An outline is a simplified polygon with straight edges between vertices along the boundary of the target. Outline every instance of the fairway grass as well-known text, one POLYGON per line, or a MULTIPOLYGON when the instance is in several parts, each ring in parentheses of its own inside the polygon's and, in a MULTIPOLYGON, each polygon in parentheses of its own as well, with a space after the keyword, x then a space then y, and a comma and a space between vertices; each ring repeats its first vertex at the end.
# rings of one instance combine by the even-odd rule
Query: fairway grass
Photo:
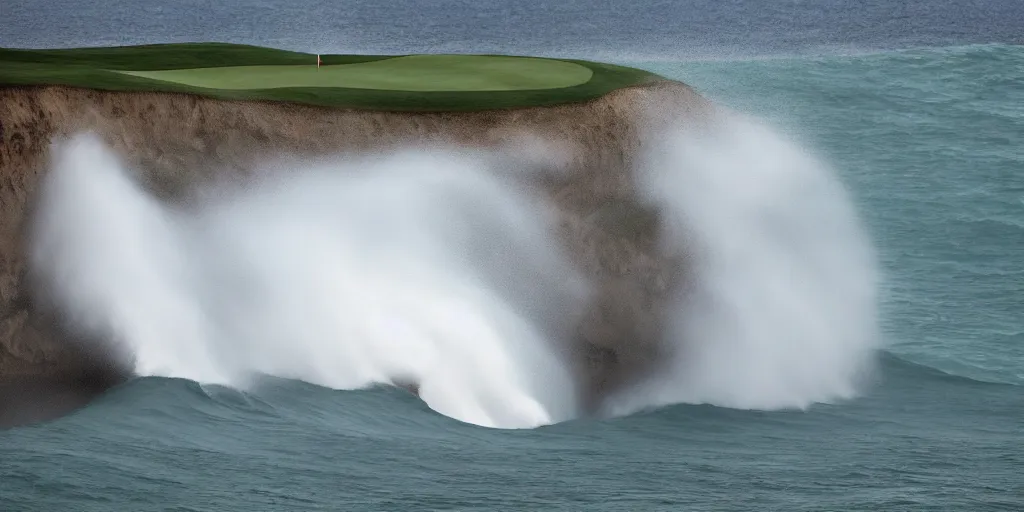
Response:
POLYGON ((591 100, 615 90, 661 79, 647 71, 591 61, 491 55, 410 55, 404 56, 322 55, 323 66, 317 68, 315 55, 253 46, 218 43, 187 43, 121 47, 48 50, 0 49, 0 86, 61 85, 111 91, 180 92, 233 100, 281 101, 345 108, 404 111, 469 111, 554 105, 591 100))
POLYGON ((332 87, 405 91, 500 91, 561 88, 576 86, 588 82, 594 74, 589 68, 575 63, 545 59, 495 56, 429 55, 414 55, 361 63, 321 66, 304 65, 244 66, 148 71, 119 71, 130 75, 212 89, 268 89, 294 87, 332 87))

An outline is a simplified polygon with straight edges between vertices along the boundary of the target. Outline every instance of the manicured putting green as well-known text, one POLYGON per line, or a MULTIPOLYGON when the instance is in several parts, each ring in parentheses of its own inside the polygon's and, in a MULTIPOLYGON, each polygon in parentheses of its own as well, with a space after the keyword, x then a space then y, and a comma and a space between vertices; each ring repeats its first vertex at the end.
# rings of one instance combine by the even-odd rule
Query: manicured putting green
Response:
POLYGON ((322 67, 317 70, 315 54, 228 43, 176 43, 121 47, 52 49, 0 49, 0 87, 62 86, 107 91, 183 93, 227 100, 288 102, 329 107, 383 111, 474 111, 559 105, 592 100, 618 89, 665 79, 644 70, 586 60, 497 55, 321 55, 322 67))
POLYGON ((339 87, 361 89, 408 91, 502 91, 563 88, 584 84, 592 78, 593 72, 584 66, 566 61, 521 57, 457 55, 413 55, 362 63, 322 66, 318 68, 315 64, 298 65, 243 66, 145 71, 118 71, 130 75, 212 89, 271 89, 293 87, 339 87))

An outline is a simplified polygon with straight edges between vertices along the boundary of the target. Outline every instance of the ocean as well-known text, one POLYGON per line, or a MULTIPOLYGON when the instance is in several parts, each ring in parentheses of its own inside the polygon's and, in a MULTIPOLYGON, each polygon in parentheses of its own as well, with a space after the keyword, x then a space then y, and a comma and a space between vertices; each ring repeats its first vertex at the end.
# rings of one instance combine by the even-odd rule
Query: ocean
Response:
MULTIPOLYGON (((496 52, 593 57, 636 66, 684 81, 721 105, 763 120, 826 163, 844 185, 877 255, 880 346, 874 353, 876 370, 854 396, 814 401, 805 408, 762 407, 766 382, 739 378, 729 386, 731 400, 663 400, 620 417, 567 421, 526 429, 484 428, 440 414, 402 389, 337 390, 293 379, 269 378, 258 386, 240 389, 175 378, 143 377, 117 388, 89 406, 57 421, 0 432, 0 511, 212 510, 1024 510, 1024 88, 1024 4, 1014 1, 909 2, 799 1, 773 3, 645 0, 620 6, 607 2, 357 2, 350 5, 322 2, 47 2, 7 0, 0 10, 0 46, 47 47, 210 40, 250 43, 321 52, 496 52)), ((771 363, 804 368, 812 350, 793 350, 771 363)), ((830 316, 826 338, 846 339, 849 320, 830 316)), ((788 346, 785 328, 758 350, 788 346)), ((712 371, 731 375, 730 358, 718 358, 712 371)), ((813 380, 791 393, 815 397, 813 380)), ((733 165, 761 165, 755 160, 738 160, 733 165)))

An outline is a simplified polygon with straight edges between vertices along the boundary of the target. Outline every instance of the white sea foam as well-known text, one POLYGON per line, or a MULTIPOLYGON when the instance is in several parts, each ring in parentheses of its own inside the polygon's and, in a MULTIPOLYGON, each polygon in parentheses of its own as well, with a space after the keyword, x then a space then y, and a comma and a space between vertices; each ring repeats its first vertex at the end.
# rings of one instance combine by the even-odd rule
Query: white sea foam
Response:
POLYGON ((554 341, 579 307, 586 287, 555 249, 545 209, 489 170, 486 160, 443 151, 411 151, 393 155, 344 160, 266 173, 249 187, 206 193, 200 208, 176 212, 145 193, 130 179, 131 173, 93 136, 83 134, 56 148, 55 164, 45 185, 32 258, 76 328, 114 341, 133 356, 138 374, 188 378, 202 382, 246 386, 255 374, 268 374, 346 390, 390 382, 417 383, 420 396, 435 410, 461 420, 487 426, 528 427, 564 420, 576 413, 573 383, 554 341))
MULTIPOLYGON (((577 416, 576 391, 563 348, 590 289, 559 251, 547 205, 481 156, 436 149, 274 167, 246 186, 206 189, 198 206, 175 210, 148 195, 131 179, 132 175, 95 136, 81 135, 57 146, 35 227, 32 262, 75 329, 113 341, 134 358, 136 372, 244 387, 259 373, 297 379, 338 389, 355 389, 378 383, 412 383, 432 409, 461 420, 494 427, 532 427, 577 416)), ((854 396, 877 347, 875 255, 846 193, 829 168, 768 127, 732 115, 708 132, 679 130, 654 135, 640 179, 647 198, 666 211, 666 242, 690 254, 687 286, 673 300, 663 340, 672 356, 667 366, 606 400, 605 412, 614 415, 671 403, 708 403, 736 408, 789 408, 854 396)))
POLYGON ((758 122, 733 114, 724 114, 708 131, 679 129, 659 136, 642 174, 643 187, 651 200, 666 211, 667 241, 690 254, 689 281, 673 302, 664 341, 672 346, 673 358, 665 371, 607 402, 611 414, 622 414, 642 408, 673 403, 708 403, 727 407, 764 409, 797 408, 854 396, 870 368, 879 341, 876 298, 878 276, 873 248, 847 193, 830 168, 791 141, 758 122))

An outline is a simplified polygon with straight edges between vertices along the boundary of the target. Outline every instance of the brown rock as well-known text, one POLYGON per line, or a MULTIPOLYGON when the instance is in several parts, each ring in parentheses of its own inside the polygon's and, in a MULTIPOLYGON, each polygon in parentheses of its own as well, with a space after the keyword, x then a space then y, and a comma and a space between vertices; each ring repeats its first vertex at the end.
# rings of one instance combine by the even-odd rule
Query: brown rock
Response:
POLYGON ((315 157, 345 152, 379 150, 410 144, 448 143, 481 148, 514 147, 524 134, 566 146, 569 156, 535 178, 540 188, 559 208, 561 236, 575 264, 597 283, 599 291, 573 341, 573 353, 578 356, 584 401, 591 404, 658 360, 657 337, 660 322, 659 299, 680 283, 678 256, 658 252, 658 213, 637 202, 632 175, 644 142, 643 132, 673 118, 700 121, 712 107, 683 83, 664 81, 619 90, 591 102, 552 107, 460 113, 399 113, 333 109, 281 103, 224 101, 180 94, 104 92, 53 86, 0 89, 0 425, 45 419, 76 407, 129 376, 124 364, 105 354, 87 353, 82 342, 70 338, 32 294, 26 278, 26 228, 39 182, 46 169, 51 140, 89 129, 99 134, 126 162, 146 188, 167 201, 183 201, 195 186, 242 175, 263 159, 282 156, 315 157))

